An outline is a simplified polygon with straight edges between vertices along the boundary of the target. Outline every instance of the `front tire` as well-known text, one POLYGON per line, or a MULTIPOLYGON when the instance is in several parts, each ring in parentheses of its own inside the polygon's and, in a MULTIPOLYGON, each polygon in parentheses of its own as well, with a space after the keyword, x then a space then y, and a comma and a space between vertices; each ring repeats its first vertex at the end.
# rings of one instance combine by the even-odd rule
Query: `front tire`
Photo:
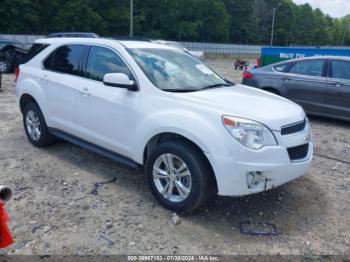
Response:
POLYGON ((45 147, 51 145, 55 140, 54 136, 50 134, 48 129, 43 115, 40 109, 36 103, 29 103, 25 108, 23 112, 23 123, 25 131, 29 141, 36 147, 45 147))
POLYGON ((154 197, 166 208, 179 213, 188 213, 193 211, 203 205, 208 199, 212 190, 211 176, 210 169, 206 160, 199 150, 185 141, 177 140, 179 141, 171 141, 162 143, 153 150, 147 160, 145 169, 148 182, 154 197))
POLYGON ((10 73, 11 69, 11 65, 7 60, 1 59, 0 60, 0 73, 7 74, 5 73, 10 73))

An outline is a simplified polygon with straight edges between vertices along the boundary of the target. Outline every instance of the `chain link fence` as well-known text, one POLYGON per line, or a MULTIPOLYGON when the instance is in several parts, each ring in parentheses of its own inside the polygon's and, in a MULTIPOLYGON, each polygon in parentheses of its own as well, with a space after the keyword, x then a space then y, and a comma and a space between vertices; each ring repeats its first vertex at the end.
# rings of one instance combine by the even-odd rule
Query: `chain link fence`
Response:
POLYGON ((192 51, 202 51, 206 54, 211 54, 232 55, 238 55, 259 56, 261 52, 261 50, 263 46, 252 45, 248 45, 226 44, 210 43, 190 42, 181 42, 181 44, 185 46, 188 49, 192 51))

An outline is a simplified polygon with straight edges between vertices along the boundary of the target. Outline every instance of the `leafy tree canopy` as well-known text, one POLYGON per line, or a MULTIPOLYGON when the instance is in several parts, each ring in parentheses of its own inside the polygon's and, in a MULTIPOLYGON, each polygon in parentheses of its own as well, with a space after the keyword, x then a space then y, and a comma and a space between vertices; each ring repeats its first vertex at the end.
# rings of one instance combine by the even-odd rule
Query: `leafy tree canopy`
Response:
MULTIPOLYGON (((221 42, 256 44, 269 44, 271 35, 273 10, 277 5, 275 24, 275 45, 350 45, 350 15, 340 19, 331 18, 319 9, 313 9, 309 4, 297 5, 290 0, 134 0, 134 34, 140 36, 181 41, 221 42)), ((105 36, 129 35, 129 0, 2 0, 0 7, 0 32, 4 34, 46 34, 51 32, 68 31, 89 31, 105 36)))

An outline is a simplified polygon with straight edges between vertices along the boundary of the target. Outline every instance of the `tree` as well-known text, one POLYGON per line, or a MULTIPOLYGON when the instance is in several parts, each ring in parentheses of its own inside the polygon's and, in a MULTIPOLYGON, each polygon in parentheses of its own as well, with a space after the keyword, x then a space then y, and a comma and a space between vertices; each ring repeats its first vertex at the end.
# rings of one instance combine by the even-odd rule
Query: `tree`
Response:
MULTIPOLYGON (((297 5, 291 0, 138 0, 134 0, 134 29, 135 35, 158 39, 186 41, 224 42, 254 44, 270 44, 273 8, 277 7, 274 40, 275 45, 350 45, 350 15, 340 19, 335 19, 325 14, 319 9, 313 9, 309 4, 297 5)), ((89 31, 105 36, 129 35, 129 0, 2 0, 0 7, 0 33, 17 34, 46 34, 51 32, 70 31, 89 31)))
POLYGON ((230 41, 237 43, 253 43, 257 42, 257 34, 258 18, 255 12, 255 0, 226 0, 225 3, 227 11, 230 17, 230 41))
POLYGON ((293 8, 293 4, 291 1, 287 0, 282 2, 278 9, 276 13, 275 26, 274 43, 277 45, 286 46, 284 45, 289 45, 293 43, 293 36, 292 31, 295 24, 295 16, 293 8))
POLYGON ((314 20, 313 11, 312 7, 308 4, 304 4, 304 5, 297 6, 295 10, 296 12, 296 24, 294 28, 294 33, 296 37, 296 42, 293 44, 306 45, 314 45, 315 27, 314 20))
POLYGON ((216 42, 227 42, 229 38, 229 27, 230 21, 229 16, 226 11, 225 6, 222 1, 218 0, 199 0, 196 6, 196 10, 200 10, 197 15, 198 29, 198 33, 199 33, 198 37, 201 41, 216 42))

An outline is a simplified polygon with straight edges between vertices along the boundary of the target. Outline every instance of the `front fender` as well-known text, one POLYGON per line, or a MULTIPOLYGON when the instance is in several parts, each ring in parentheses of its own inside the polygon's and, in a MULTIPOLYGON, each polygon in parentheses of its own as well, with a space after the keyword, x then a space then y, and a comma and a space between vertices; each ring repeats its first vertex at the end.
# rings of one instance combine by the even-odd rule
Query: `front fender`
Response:
POLYGON ((157 113, 145 118, 138 127, 136 131, 135 138, 132 148, 132 152, 137 152, 134 158, 136 162, 143 164, 144 151, 149 141, 155 136, 164 133, 172 133, 180 135, 195 143, 202 151, 208 154, 219 151, 223 153, 227 152, 227 149, 223 141, 226 136, 224 128, 221 121, 221 117, 216 116, 209 114, 204 117, 202 115, 192 111, 177 108, 170 111, 164 111, 157 113))

